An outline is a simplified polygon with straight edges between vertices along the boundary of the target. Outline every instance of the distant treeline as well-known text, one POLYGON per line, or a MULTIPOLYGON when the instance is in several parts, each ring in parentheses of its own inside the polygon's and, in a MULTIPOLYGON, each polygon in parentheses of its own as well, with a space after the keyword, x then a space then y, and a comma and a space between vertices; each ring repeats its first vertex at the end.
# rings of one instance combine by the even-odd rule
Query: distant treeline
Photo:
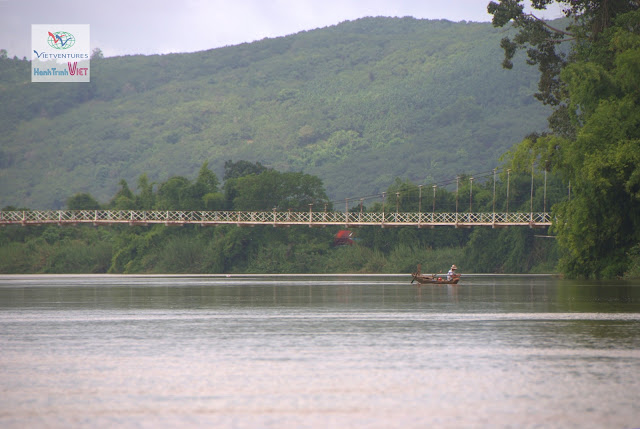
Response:
MULTIPOLYGON (((421 262, 424 271, 438 272, 455 263, 465 272, 552 272, 558 258, 554 240, 537 239, 529 228, 511 228, 503 230, 438 228, 433 229, 364 227, 354 230, 355 242, 352 246, 334 246, 334 236, 339 228, 274 228, 270 226, 247 228, 232 226, 201 227, 195 224, 179 227, 157 226, 65 227, 56 226, 10 227, 0 229, 0 272, 5 273, 380 273, 409 273, 421 262)), ((107 204, 100 204, 91 194, 79 193, 67 199, 67 208, 72 210, 93 209, 231 210, 308 210, 309 204, 331 210, 334 204, 328 199, 320 179, 308 174, 276 171, 259 163, 227 161, 223 186, 205 161, 194 180, 177 176, 159 184, 150 183, 146 175, 140 176, 135 194, 124 179, 120 183, 120 189, 107 204)), ((352 210, 381 211, 384 205, 402 211, 418 211, 421 202, 418 185, 397 179, 387 191, 388 201, 379 200, 368 206, 354 206, 352 210)), ((493 180, 475 184, 473 197, 478 211, 491 211, 493 203, 493 180)), ((455 205, 456 193, 443 188, 438 191, 437 211, 450 211, 455 205)), ((514 179, 512 208, 526 194, 514 179)), ((469 192, 469 180, 460 180, 466 183, 459 192, 469 192)), ((505 182, 498 180, 498 191, 504 193, 505 182)))

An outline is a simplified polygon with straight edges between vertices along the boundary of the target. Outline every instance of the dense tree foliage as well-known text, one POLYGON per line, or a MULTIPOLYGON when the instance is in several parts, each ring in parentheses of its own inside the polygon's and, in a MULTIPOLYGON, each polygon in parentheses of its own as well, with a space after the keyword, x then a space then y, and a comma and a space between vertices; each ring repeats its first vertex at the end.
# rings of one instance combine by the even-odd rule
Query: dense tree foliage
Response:
MULTIPOLYGON (((102 202, 114 197, 123 179, 133 188, 142 171, 147 173, 147 184, 161 184, 177 176, 188 177, 207 159, 216 176, 227 179, 226 160, 240 160, 284 172, 303 172, 321 178, 331 199, 368 195, 386 190, 396 177, 421 184, 452 176, 461 171, 484 171, 495 167, 497 157, 528 132, 544 126, 549 109, 533 101, 538 71, 515 64, 518 74, 503 70, 495 61, 504 32, 486 23, 457 23, 406 18, 367 18, 294 35, 195 53, 104 58, 97 51, 92 59, 92 82, 84 84, 30 84, 30 62, 11 58, 0 59, 0 199, 6 204, 42 208, 62 208, 70 194, 89 192, 102 202)), ((195 189, 182 189, 177 178, 163 190, 160 203, 169 198, 183 198, 191 207, 200 206, 205 195, 195 189)), ((128 207, 132 203, 124 196, 113 201, 114 207, 128 207)), ((220 201, 211 194, 205 203, 214 208, 220 201)))
POLYGON ((250 175, 253 174, 260 174, 270 169, 264 166, 259 162, 253 163, 243 160, 235 162, 229 160, 224 163, 224 179, 226 184, 228 180, 250 175))
POLYGON ((235 179, 231 179, 234 184, 227 189, 233 188, 234 192, 232 206, 239 210, 254 210, 289 209, 297 211, 304 211, 309 209, 309 204, 322 204, 328 200, 323 187, 321 180, 316 177, 301 173, 282 173, 272 170, 268 170, 257 175, 252 174, 235 179))
MULTIPOLYGON (((354 211, 490 211, 494 209, 493 188, 502 196, 510 183, 510 210, 541 210, 546 199, 538 187, 529 201, 531 170, 515 175, 519 156, 513 156, 514 172, 508 180, 503 172, 494 184, 490 177, 474 181, 462 171, 487 171, 495 167, 500 154, 531 129, 541 129, 551 109, 532 102, 538 71, 513 64, 519 73, 504 72, 495 62, 503 32, 487 24, 383 18, 368 18, 286 37, 191 54, 103 58, 98 49, 92 57, 92 82, 80 85, 29 85, 29 62, 0 57, 0 181, 0 197, 4 203, 36 208, 204 210, 321 210, 339 207, 354 211), (450 181, 435 188, 419 186, 460 175, 458 189, 450 181)), ((411 272, 419 262, 425 271, 441 271, 455 261, 463 272, 509 272, 552 271, 557 257, 554 240, 540 239, 532 229, 359 228, 354 246, 331 246, 338 228, 209 227, 148 226, 6 228, 0 231, 0 272, 226 273, 243 272, 411 272)), ((495 210, 505 211, 505 198, 500 198, 495 210)), ((550 135, 531 136, 539 145, 550 135)))
POLYGON ((67 208, 70 210, 96 210, 101 208, 99 202, 88 193, 80 193, 70 197, 67 201, 67 208))
MULTIPOLYGON (((522 29, 515 41, 503 43, 509 56, 512 49, 531 44, 530 52, 540 63, 557 61, 553 71, 548 73, 548 79, 553 80, 552 101, 557 106, 550 120, 554 133, 525 139, 508 155, 513 169, 525 169, 534 162, 556 172, 572 189, 571 200, 555 206, 556 222, 554 228, 562 248, 561 269, 570 276, 589 277, 608 277, 621 276, 637 265, 640 236, 640 9, 638 2, 615 0, 603 2, 579 1, 564 1, 567 17, 575 18, 566 31, 551 30, 538 20, 522 12, 520 2, 503 0, 499 4, 492 2, 488 8, 494 15, 494 24, 501 26, 512 20, 522 29), (566 59, 559 60, 555 50, 561 38, 570 34, 573 44, 566 59)), ((549 1, 534 2, 542 9, 549 1)))
MULTIPOLYGON (((173 227, 161 225, 143 226, 123 226, 106 227, 80 226, 7 227, 0 230, 0 272, 9 273, 43 272, 50 273, 110 272, 115 273, 235 273, 239 272, 282 273, 378 272, 409 273, 420 263, 426 271, 438 272, 455 262, 466 272, 523 272, 553 269, 555 253, 536 239, 532 230, 504 231, 439 228, 433 229, 364 227, 355 231, 356 245, 333 247, 333 237, 340 228, 270 227, 241 228, 234 226, 203 227, 196 225, 173 227)), ((227 163, 230 178, 225 181, 223 195, 216 176, 204 162, 194 181, 177 175, 158 185, 151 184, 145 174, 141 175, 134 193, 123 179, 118 192, 103 206, 113 209, 148 209, 181 210, 186 206, 202 209, 212 202, 229 210, 324 210, 333 208, 318 177, 300 173, 280 172, 243 161, 227 163)), ((406 180, 397 179, 385 192, 386 199, 378 198, 350 206, 350 210, 395 212, 400 211, 451 211, 456 207, 456 190, 438 189, 436 205, 418 186, 406 180)), ((499 178, 496 185, 490 179, 476 184, 474 202, 477 211, 492 211, 492 190, 504 195, 506 184, 499 178)), ((68 198, 68 208, 81 210, 102 208, 92 195, 84 193, 68 198)), ((512 179, 512 207, 520 209, 531 204, 518 196, 517 181, 512 179)), ((460 194, 469 195, 469 184, 458 187, 460 194)), ((540 201, 536 194, 536 210, 540 210, 540 201)), ((470 209, 460 207, 461 214, 470 209)), ((519 186, 529 186, 526 180, 519 186)))

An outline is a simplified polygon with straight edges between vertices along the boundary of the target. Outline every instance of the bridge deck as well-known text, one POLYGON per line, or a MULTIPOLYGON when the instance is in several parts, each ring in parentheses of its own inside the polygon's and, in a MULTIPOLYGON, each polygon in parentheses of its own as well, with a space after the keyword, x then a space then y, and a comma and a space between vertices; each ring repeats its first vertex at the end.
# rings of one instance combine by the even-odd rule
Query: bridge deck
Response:
POLYGON ((551 226, 551 217, 549 213, 436 213, 398 212, 385 213, 333 212, 311 212, 269 211, 265 212, 223 211, 148 211, 126 210, 48 210, 34 211, 0 211, 0 226, 13 225, 44 225, 48 224, 69 225, 81 224, 108 225, 118 224, 141 225, 157 224, 174 225, 199 224, 205 226, 231 224, 242 226, 268 225, 279 226, 305 225, 310 227, 339 226, 420 227, 450 226, 463 228, 475 226, 503 227, 512 226, 526 226, 534 228, 551 226))

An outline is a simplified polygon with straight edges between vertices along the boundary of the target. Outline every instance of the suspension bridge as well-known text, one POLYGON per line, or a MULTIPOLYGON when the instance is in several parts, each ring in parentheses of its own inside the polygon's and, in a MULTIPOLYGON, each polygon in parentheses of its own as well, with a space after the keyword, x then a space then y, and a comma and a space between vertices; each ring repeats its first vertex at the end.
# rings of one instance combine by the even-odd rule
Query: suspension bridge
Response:
MULTIPOLYGON (((313 204, 309 204, 309 211, 276 210, 266 211, 242 211, 126 210, 10 210, 0 211, 0 226, 19 225, 25 226, 46 225, 73 225, 86 224, 98 226, 124 224, 134 226, 146 226, 154 224, 163 224, 169 226, 180 226, 193 224, 203 226, 232 225, 253 227, 263 225, 278 227, 302 226, 317 227, 337 226, 345 227, 375 226, 384 228, 391 227, 406 227, 429 228, 444 226, 459 228, 469 228, 479 226, 497 228, 513 226, 535 228, 545 228, 552 225, 551 215, 547 212, 546 191, 546 170, 544 176, 543 212, 533 212, 534 184, 532 168, 530 211, 526 212, 509 212, 509 171, 507 169, 506 212, 496 212, 496 168, 490 172, 493 176, 493 212, 473 212, 472 207, 474 178, 470 176, 469 199, 469 212, 458 212, 458 186, 459 177, 456 178, 456 197, 455 212, 436 212, 436 191, 437 185, 433 185, 433 209, 430 213, 422 210, 422 185, 419 186, 419 208, 417 212, 403 212, 399 210, 400 192, 396 193, 396 211, 386 211, 383 203, 382 211, 370 212, 362 210, 364 198, 360 198, 360 211, 349 209, 349 198, 345 199, 345 211, 327 211, 327 204, 324 211, 313 210, 313 204)), ((382 192, 382 197, 384 202, 386 193, 382 192)))
POLYGON ((335 226, 356 227, 360 226, 432 228, 438 226, 449 226, 459 228, 478 226, 492 227, 525 226, 532 228, 543 228, 551 225, 550 213, 541 212, 535 213, 464 213, 380 212, 342 212, 328 211, 315 212, 311 210, 303 212, 285 211, 146 211, 132 210, 42 210, 20 211, 0 211, 0 225, 73 225, 84 224, 97 225, 114 225, 121 224, 146 226, 153 224, 159 224, 179 226, 193 224, 204 226, 227 225, 247 226, 270 225, 276 227, 302 226, 317 227, 335 226))

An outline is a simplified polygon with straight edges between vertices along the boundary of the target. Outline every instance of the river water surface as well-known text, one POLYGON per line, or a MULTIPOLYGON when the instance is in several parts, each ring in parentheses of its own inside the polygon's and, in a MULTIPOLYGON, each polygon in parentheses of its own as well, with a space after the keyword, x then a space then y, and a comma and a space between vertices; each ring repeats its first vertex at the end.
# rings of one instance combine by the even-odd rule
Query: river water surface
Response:
POLYGON ((277 428, 576 427, 627 428, 640 427, 640 282, 578 282, 540 276, 466 276, 458 286, 418 286, 410 284, 410 276, 0 276, 0 428, 76 427, 192 427, 277 428))

